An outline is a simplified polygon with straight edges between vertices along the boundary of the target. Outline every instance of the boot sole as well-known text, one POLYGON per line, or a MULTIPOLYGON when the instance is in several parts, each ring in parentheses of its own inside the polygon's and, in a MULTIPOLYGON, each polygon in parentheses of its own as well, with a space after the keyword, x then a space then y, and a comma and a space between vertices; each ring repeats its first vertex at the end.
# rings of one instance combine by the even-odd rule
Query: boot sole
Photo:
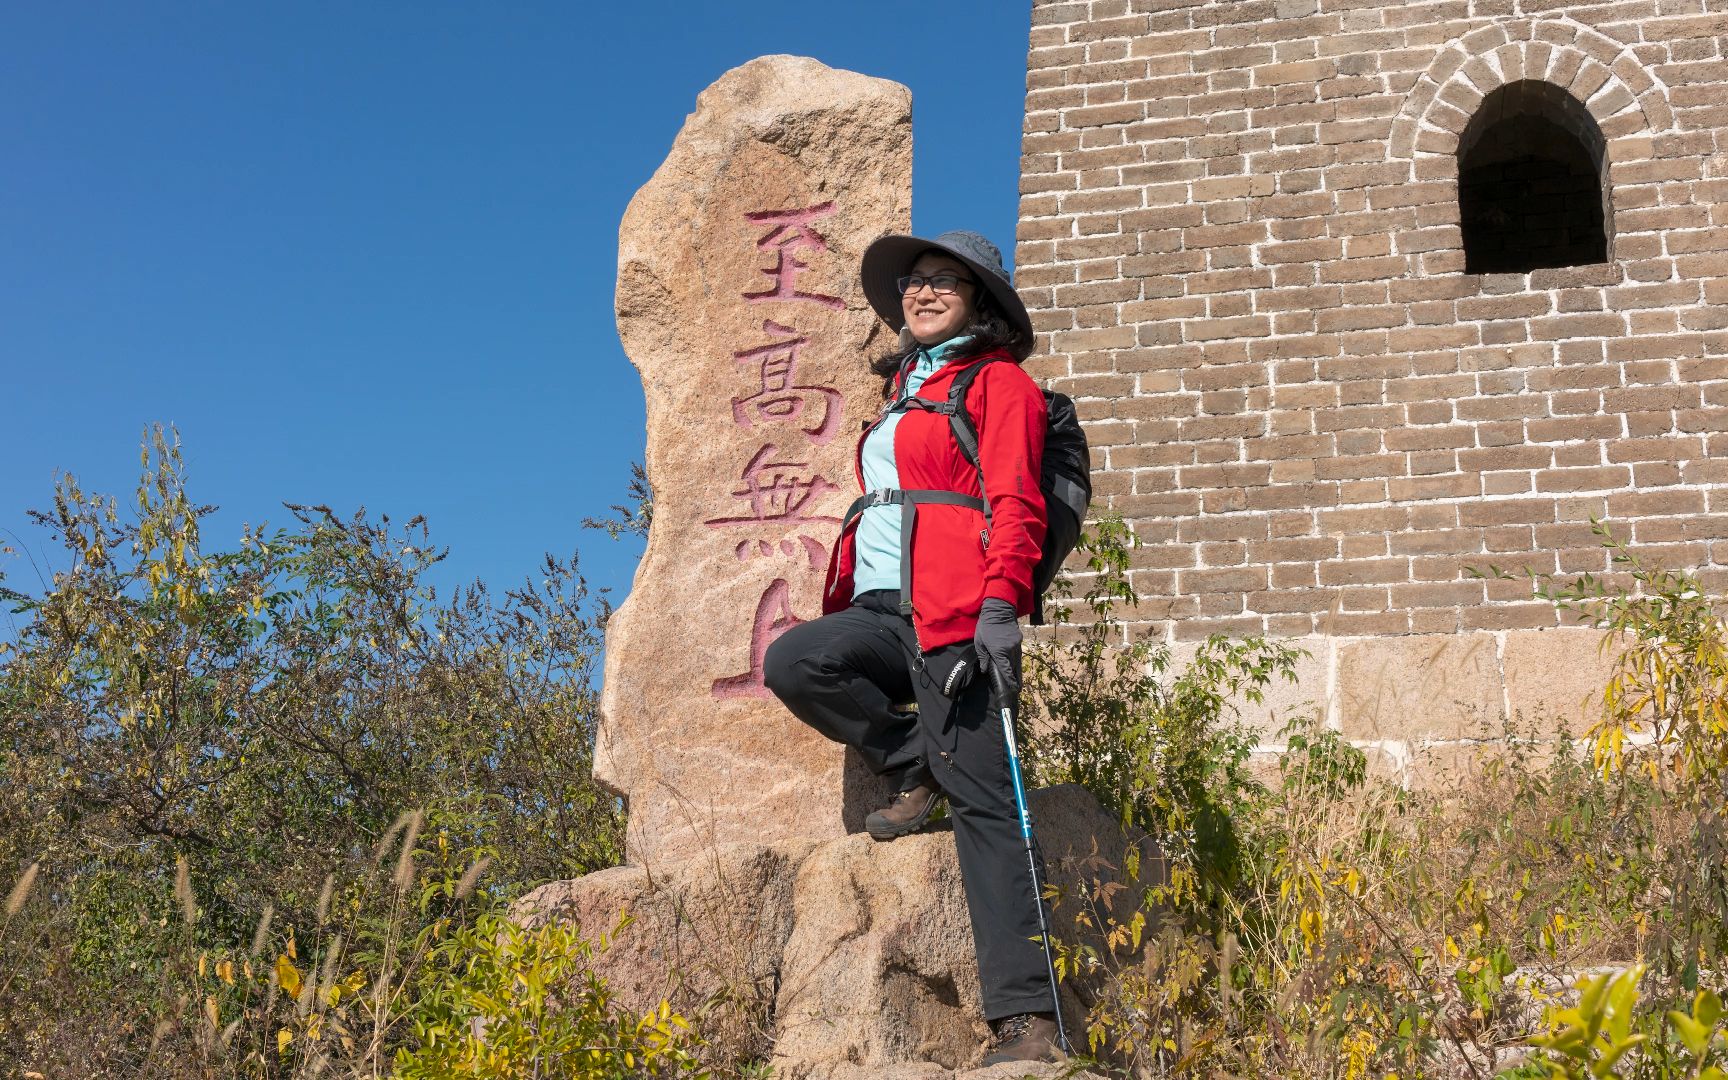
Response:
POLYGON ((902 825, 879 828, 873 826, 866 819, 866 830, 873 839, 880 841, 887 841, 919 831, 924 827, 934 810, 940 795, 935 793, 930 799, 926 806, 918 815, 902 825))

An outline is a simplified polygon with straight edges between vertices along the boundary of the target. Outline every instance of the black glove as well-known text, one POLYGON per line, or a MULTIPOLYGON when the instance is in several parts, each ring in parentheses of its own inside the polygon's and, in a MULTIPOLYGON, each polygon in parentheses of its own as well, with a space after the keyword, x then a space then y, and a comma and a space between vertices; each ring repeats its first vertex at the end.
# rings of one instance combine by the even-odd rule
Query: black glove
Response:
MULTIPOLYGON (((996 597, 988 597, 983 602, 975 633, 974 642, 981 670, 993 670, 1001 674, 1001 682, 1012 699, 1018 697, 1022 636, 1016 611, 1008 602, 996 597)), ((1013 700, 1003 703, 1012 706, 1013 700)))

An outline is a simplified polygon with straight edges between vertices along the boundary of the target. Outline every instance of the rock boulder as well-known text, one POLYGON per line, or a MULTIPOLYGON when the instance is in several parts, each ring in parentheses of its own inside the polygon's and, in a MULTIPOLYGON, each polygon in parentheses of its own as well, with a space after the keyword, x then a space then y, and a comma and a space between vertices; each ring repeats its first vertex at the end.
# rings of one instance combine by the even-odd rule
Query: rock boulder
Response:
MULTIPOLYGON (((668 995, 687 1014, 707 1009, 721 1019, 720 1038, 748 1038, 747 1025, 758 1024, 759 1047, 771 1047, 777 1076, 790 1080, 836 1080, 853 1077, 949 1077, 976 1066, 989 1033, 982 1019, 972 937, 951 831, 946 825, 885 844, 858 834, 822 842, 724 845, 653 872, 627 866, 545 886, 519 901, 515 916, 528 924, 555 918, 576 919, 591 937, 612 928, 623 911, 633 919, 595 963, 623 1003, 642 1010, 668 995), (739 1007, 713 1010, 719 1000, 739 1007)), ((1070 896, 1095 879, 1110 880, 1130 842, 1141 843, 1145 874, 1157 871, 1157 859, 1145 841, 1131 841, 1085 790, 1069 785, 1033 792, 1035 821, 1052 882, 1070 896)), ((1073 925, 1058 915, 1057 935, 1072 937, 1073 925)), ((1082 1013, 1071 996, 1064 1012, 1074 1023, 1082 1013)))
POLYGON ((841 515, 856 493, 851 453, 862 422, 880 406, 880 380, 868 372, 868 358, 893 344, 857 288, 858 259, 871 239, 910 227, 910 93, 899 84, 833 69, 806 58, 771 55, 733 69, 702 93, 662 166, 631 201, 620 231, 616 308, 622 342, 644 385, 647 417, 646 467, 654 498, 651 534, 629 596, 608 624, 596 777, 628 801, 627 858, 649 867, 725 843, 834 838, 858 826, 878 792, 859 770, 848 787, 842 750, 797 723, 762 686, 762 653, 778 632, 820 614, 820 589, 841 515))

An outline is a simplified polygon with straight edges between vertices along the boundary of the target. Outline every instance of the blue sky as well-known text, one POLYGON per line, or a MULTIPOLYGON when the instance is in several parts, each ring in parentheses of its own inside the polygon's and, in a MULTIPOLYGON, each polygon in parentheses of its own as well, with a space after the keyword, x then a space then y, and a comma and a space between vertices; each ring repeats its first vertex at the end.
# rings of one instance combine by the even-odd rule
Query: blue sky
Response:
MULTIPOLYGON (((222 507, 204 533, 210 546, 231 546, 243 521, 287 523, 284 500, 429 518, 433 538, 451 549, 438 582, 521 580, 546 552, 579 552, 590 580, 624 595, 640 548, 578 527, 619 500, 643 443, 641 386, 619 347, 611 310, 617 226, 627 201, 661 161, 698 92, 727 69, 766 53, 795 53, 909 85, 914 93, 914 227, 926 235, 959 226, 986 231, 1011 257, 1029 8, 1027 0, 873 0, 484 5, 437 0, 417 3, 140 3, 11 5, 0 11, 0 370, 7 438, 0 476, 0 541, 56 565, 24 511, 49 504, 55 472, 73 472, 86 489, 128 495, 136 482, 140 432, 156 421, 179 426, 195 499, 222 507)), ((37 587, 28 558, 0 564, 13 587, 37 587)))

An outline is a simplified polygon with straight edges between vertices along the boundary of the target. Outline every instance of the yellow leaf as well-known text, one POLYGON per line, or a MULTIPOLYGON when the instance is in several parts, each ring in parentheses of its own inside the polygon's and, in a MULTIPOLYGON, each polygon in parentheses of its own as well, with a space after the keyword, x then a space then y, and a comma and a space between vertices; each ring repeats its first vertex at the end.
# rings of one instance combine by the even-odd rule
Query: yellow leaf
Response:
POLYGON ((276 962, 276 971, 279 983, 284 991, 292 997, 298 995, 302 981, 300 974, 287 955, 279 955, 276 962))
POLYGON ((234 970, 234 966, 231 960, 226 959, 217 963, 215 970, 218 977, 231 986, 235 982, 234 970))
POLYGON ((277 1031, 277 1044, 279 1053, 285 1052, 293 1037, 291 1030, 285 1027, 277 1031))

